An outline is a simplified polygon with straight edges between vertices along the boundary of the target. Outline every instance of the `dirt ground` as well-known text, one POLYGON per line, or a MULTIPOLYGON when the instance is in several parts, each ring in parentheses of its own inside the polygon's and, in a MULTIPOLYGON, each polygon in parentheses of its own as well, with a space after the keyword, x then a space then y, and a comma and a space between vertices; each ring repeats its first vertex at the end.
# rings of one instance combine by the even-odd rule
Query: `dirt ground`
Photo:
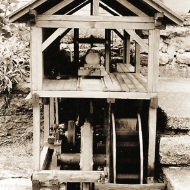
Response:
MULTIPOLYGON (((30 179, 32 172, 32 140, 27 140, 23 142, 24 141, 12 143, 14 144, 0 146, 1 153, 0 156, 0 190, 9 190, 12 188, 18 190, 29 190, 31 185, 30 179), (15 187, 15 183, 24 183, 28 184, 21 187, 15 187), (14 185, 10 186, 11 182, 14 185), (14 182, 10 181, 11 178, 14 182), (6 183, 9 184, 7 187, 6 183), (8 181, 7 183, 7 179, 9 179, 8 181)), ((189 99, 190 95, 190 79, 171 79, 163 78, 159 80, 159 106, 168 114, 172 116, 180 115, 182 117, 190 117, 190 103, 189 99)))

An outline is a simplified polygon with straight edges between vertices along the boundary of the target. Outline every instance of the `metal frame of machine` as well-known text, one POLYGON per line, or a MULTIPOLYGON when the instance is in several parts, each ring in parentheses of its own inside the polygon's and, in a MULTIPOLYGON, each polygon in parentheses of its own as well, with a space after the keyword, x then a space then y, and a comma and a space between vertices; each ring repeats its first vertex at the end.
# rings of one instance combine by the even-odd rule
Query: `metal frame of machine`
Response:
MULTIPOLYGON (((158 0, 138 0, 134 1, 128 0, 56 0, 34 0, 18 10, 9 16, 11 22, 27 22, 31 28, 31 91, 33 106, 33 142, 34 146, 33 155, 34 159, 32 181, 34 190, 38 190, 43 187, 51 189, 73 189, 69 187, 73 182, 78 187, 84 189, 164 189, 165 185, 154 183, 154 172, 156 137, 156 117, 158 104, 157 89, 157 80, 159 69, 159 49, 160 29, 164 29, 167 23, 183 25, 183 19, 165 6, 158 0), (74 62, 78 66, 79 58, 79 43, 89 43, 89 42, 79 38, 80 28, 93 28, 105 30, 105 39, 95 42, 105 44, 105 63, 103 66, 104 75, 100 73, 101 67, 96 66, 98 78, 86 78, 84 72, 80 70, 82 74, 61 79, 47 79, 44 74, 45 58, 48 54, 53 53, 54 46, 52 44, 58 41, 72 29, 74 30, 74 62), (118 174, 118 163, 119 155, 123 153, 118 147, 133 147, 135 143, 123 141, 125 132, 131 141, 137 136, 139 167, 138 184, 134 185, 125 184, 126 175, 118 174), (75 101, 81 114, 80 109, 89 110, 84 117, 79 131, 77 131, 77 120, 70 119, 67 123, 67 128, 59 123, 59 111, 60 101, 74 106, 75 101), (117 65, 115 72, 110 72, 111 51, 111 31, 115 32, 123 42, 123 63, 117 65), (140 75, 140 47, 148 54, 148 73, 147 80, 140 75), (122 116, 128 107, 121 112, 121 116, 116 113, 127 101, 132 102, 132 105, 136 105, 136 117, 130 117, 122 116), (41 152, 40 143, 41 139, 40 134, 40 125, 41 121, 40 114, 40 105, 42 99, 44 107, 44 144, 41 152), (135 48, 135 66, 133 71, 130 70, 130 38, 134 39, 136 43, 135 48), (147 151, 143 151, 143 127, 140 123, 144 113, 148 115, 146 118, 147 122, 147 139, 146 143, 147 151), (90 3, 90 16, 85 16, 71 15, 90 3), (64 153, 62 149, 69 147, 75 147, 72 144, 80 144, 80 147, 77 145, 78 152, 72 152, 70 148, 70 152, 64 153), (104 16, 99 13, 100 8, 106 10, 111 16, 104 16), (96 112, 101 113, 100 123, 103 123, 100 130, 99 125, 96 120, 99 116, 96 112), (144 30, 148 31, 147 36, 148 41, 143 39, 142 32, 144 30), (66 167, 70 164, 77 165, 78 169, 72 169, 66 167), (148 105, 146 111, 143 113, 143 104, 145 101, 148 105), (61 161, 67 165, 60 167, 61 161), (94 170, 94 165, 98 166, 94 170), (122 182, 118 184, 120 178, 122 182), (99 141, 99 134, 101 137, 99 141)), ((135 174, 128 177, 133 181, 135 174)), ((79 112, 74 113, 76 116, 79 112)))

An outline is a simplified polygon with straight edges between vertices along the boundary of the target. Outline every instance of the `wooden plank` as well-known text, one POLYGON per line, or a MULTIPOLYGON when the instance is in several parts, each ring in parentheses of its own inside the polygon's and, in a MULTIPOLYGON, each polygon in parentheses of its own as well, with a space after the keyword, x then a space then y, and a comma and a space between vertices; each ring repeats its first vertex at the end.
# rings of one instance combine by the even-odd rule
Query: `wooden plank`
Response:
POLYGON ((124 63, 130 64, 130 38, 129 33, 128 35, 124 29, 124 38, 123 43, 124 47, 123 60, 124 63))
POLYGON ((147 79, 139 73, 133 73, 133 76, 136 77, 137 80, 143 85, 146 90, 147 88, 147 79))
POLYGON ((121 38, 121 40, 124 40, 124 36, 116 29, 112 30, 117 34, 117 36, 121 38))
POLYGON ((32 90, 42 89, 43 75, 43 64, 41 48, 42 44, 42 28, 32 27, 31 32, 31 82, 32 90))
POLYGON ((135 71, 136 73, 140 73, 141 68, 140 61, 140 46, 136 41, 135 46, 135 71))
POLYGON ((137 92, 137 90, 135 86, 131 80, 129 79, 127 74, 122 73, 121 76, 127 85, 129 89, 129 92, 137 92))
POLYGON ((45 79, 43 81, 43 90, 50 90, 51 88, 51 80, 45 79))
POLYGON ((42 4, 48 0, 40 0, 36 1, 34 0, 28 3, 24 6, 20 8, 14 12, 10 15, 9 16, 9 20, 10 22, 14 22, 18 20, 19 18, 28 13, 30 9, 34 9, 42 4))
POLYGON ((135 86, 139 92, 147 92, 147 91, 142 84, 138 81, 136 77, 134 77, 132 73, 128 73, 128 76, 135 86))
POLYGON ((183 24, 183 18, 179 15, 177 14, 162 3, 161 1, 155 0, 149 1, 151 0, 141 0, 150 6, 154 8, 159 12, 164 13, 164 15, 170 19, 177 24, 182 26, 183 24))
POLYGON ((107 76, 104 76, 103 81, 104 79, 105 86, 106 86, 108 91, 114 91, 113 84, 111 79, 109 75, 105 75, 107 76))
POLYGON ((100 179, 101 174, 102 176, 102 171, 89 171, 65 170, 41 170, 41 171, 33 173, 33 180, 38 180, 42 183, 49 183, 49 181, 57 179, 58 180, 60 184, 66 182, 98 182, 100 179))
POLYGON ((54 21, 53 20, 50 20, 46 21, 37 21, 36 25, 37 27, 48 28, 75 28, 73 27, 82 28, 88 28, 107 29, 122 29, 131 30, 135 29, 150 30, 155 28, 155 24, 153 23, 139 23, 121 22, 113 21, 105 22, 107 21, 102 22, 92 21, 66 21, 68 20, 62 21, 58 20, 54 21))
POLYGON ((42 47, 42 51, 43 51, 55 40, 56 40, 57 37, 64 33, 67 29, 63 28, 58 28, 50 37, 43 42, 42 47))
POLYGON ((147 183, 153 183, 154 181, 154 176, 155 160, 155 156, 156 140, 156 128, 157 114, 157 110, 158 109, 149 107, 149 111, 148 126, 149 132, 148 149, 148 168, 147 183))
POLYGON ((115 189, 120 190, 165 190, 166 187, 164 183, 160 183, 146 184, 118 184, 109 183, 103 184, 99 183, 95 183, 95 190, 117 190, 115 189))
POLYGON ((120 66, 124 72, 125 73, 126 73, 130 72, 127 66, 127 63, 121 63, 120 66))
POLYGON ((117 63, 117 72, 120 73, 124 72, 121 66, 121 63, 117 63))
POLYGON ((148 92, 157 92, 158 81, 159 65, 159 54, 160 30, 156 29, 154 30, 150 30, 149 33, 149 46, 148 63, 148 87, 147 85, 148 92))
POLYGON ((135 6, 130 3, 130 2, 123 0, 117 0, 118 2, 130 10, 137 15, 140 16, 146 17, 147 15, 147 17, 149 16, 135 6))
POLYGON ((40 110, 39 99, 39 95, 35 93, 35 94, 32 95, 33 107, 33 167, 34 171, 38 171, 40 168, 40 110))
POLYGON ((119 73, 115 73, 115 75, 121 87, 122 91, 129 92, 129 88, 125 82, 124 80, 119 73))
POLYGON ((110 78, 111 78, 114 90, 115 91, 122 91, 120 84, 116 77, 113 73, 110 73, 110 78))
POLYGON ((52 15, 57 12, 64 7, 68 5, 73 2, 75 1, 73 0, 65 0, 63 1, 62 1, 56 5, 51 8, 47 11, 42 14, 47 15, 49 15, 47 14, 52 15))
POLYGON ((105 23, 110 22, 117 22, 124 23, 126 22, 135 24, 136 23, 146 24, 147 23, 154 23, 155 21, 154 17, 148 17, 130 16, 94 16, 70 15, 38 15, 37 17, 37 21, 59 21, 63 22, 67 21, 72 22, 87 22, 85 23, 92 22, 101 22, 105 23))
POLYGON ((82 98, 108 98, 130 99, 144 99, 149 100, 149 99, 157 96, 157 93, 147 93, 137 92, 137 90, 133 91, 129 88, 132 91, 128 92, 118 92, 114 91, 110 92, 111 91, 106 92, 100 91, 34 91, 34 93, 38 93, 40 97, 58 97, 69 98, 67 97, 73 98, 77 98, 75 97, 82 98))
POLYGON ((80 86, 82 91, 103 91, 103 87, 102 84, 101 79, 85 78, 83 78, 81 82, 81 85, 80 86))
POLYGON ((136 31, 130 30, 126 30, 126 31, 138 44, 142 47, 144 51, 148 53, 149 51, 149 46, 145 43, 143 39, 138 36, 135 32, 136 31))

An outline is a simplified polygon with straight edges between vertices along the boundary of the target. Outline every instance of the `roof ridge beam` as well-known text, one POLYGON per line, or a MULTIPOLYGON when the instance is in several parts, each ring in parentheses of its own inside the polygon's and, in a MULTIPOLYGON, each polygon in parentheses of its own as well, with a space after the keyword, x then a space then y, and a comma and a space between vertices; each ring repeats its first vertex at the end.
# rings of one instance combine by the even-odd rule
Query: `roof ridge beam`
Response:
POLYGON ((145 17, 149 15, 146 14, 142 11, 133 5, 129 2, 125 0, 115 0, 117 1, 124 6, 130 10, 134 13, 139 16, 145 17))

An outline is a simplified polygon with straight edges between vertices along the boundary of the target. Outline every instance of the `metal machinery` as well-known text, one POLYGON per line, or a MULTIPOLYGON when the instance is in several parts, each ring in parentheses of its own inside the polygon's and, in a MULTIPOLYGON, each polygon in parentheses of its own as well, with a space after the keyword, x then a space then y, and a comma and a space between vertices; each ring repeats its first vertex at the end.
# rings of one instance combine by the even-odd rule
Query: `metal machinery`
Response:
POLYGON ((33 105, 33 117, 34 171, 32 175, 33 190, 46 189, 118 189, 165 189, 164 184, 155 183, 154 174, 155 167, 156 125, 156 113, 158 104, 157 91, 157 81, 159 61, 159 31, 164 28, 167 23, 183 24, 182 18, 166 7, 158 0, 125 0, 60 0, 56 1, 40 0, 34 0, 18 10, 9 16, 10 22, 27 22, 31 28, 31 94, 33 105), (83 43, 93 43, 104 43, 104 63, 101 62, 101 55, 95 52, 85 58, 86 63, 80 66, 79 45, 83 43), (114 70, 109 68, 112 60, 111 47, 111 31, 113 31, 123 43, 123 63, 116 63, 114 70), (58 57, 60 39, 67 35, 69 31, 73 31, 74 55, 72 61, 67 60, 64 56, 58 57), (104 39, 80 39, 80 28, 89 29, 103 29, 105 33, 104 39), (146 52, 148 60, 148 72, 146 80, 140 73, 140 52, 146 52), (130 41, 135 39, 135 64, 133 68, 130 64, 130 41), (41 105, 43 105, 44 127, 43 147, 40 146, 42 141, 40 134, 41 114, 41 105), (90 14, 84 16, 75 14, 79 10, 89 5, 90 14), (107 11, 110 15, 102 15, 101 10, 107 11), (52 64, 54 69, 52 76, 52 64), (145 31, 146 36, 141 34, 145 31), (59 73, 56 77, 55 72, 59 73))

